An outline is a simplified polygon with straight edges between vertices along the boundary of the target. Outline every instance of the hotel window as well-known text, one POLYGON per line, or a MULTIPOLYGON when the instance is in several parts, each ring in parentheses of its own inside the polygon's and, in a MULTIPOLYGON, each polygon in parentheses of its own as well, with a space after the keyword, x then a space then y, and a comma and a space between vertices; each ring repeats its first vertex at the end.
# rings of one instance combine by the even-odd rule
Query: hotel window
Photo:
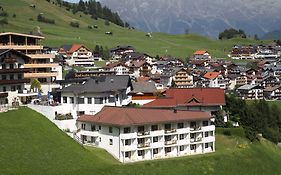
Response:
POLYGON ((191 133, 190 136, 191 139, 194 139, 195 137, 195 133, 191 133))
POLYGON ((11 91, 16 91, 16 86, 11 86, 11 91))
POLYGON ((7 79, 6 75, 3 75, 1 76, 2 80, 6 80, 7 79))
POLYGON ((22 74, 18 74, 18 76, 17 76, 19 80, 22 79, 22 74))
POLYGON ((125 142, 125 146, 127 146, 131 145, 131 140, 130 139, 126 139, 125 142))
POLYGON ((96 129, 95 125, 92 124, 91 127, 91 131, 95 131, 96 129))
POLYGON ((14 75, 12 74, 10 74, 10 80, 14 80, 14 75))
POLYGON ((139 126, 138 128, 138 132, 144 132, 144 126, 139 126))
POLYGON ((63 97, 63 103, 67 103, 67 97, 63 97))
POLYGON ((10 69, 14 69, 14 65, 12 64, 10 64, 9 67, 10 69))
POLYGON ((131 131, 130 132, 130 127, 126 127, 125 129, 124 127, 124 133, 130 133, 131 131))
POLYGON ((99 126, 99 130, 101 130, 101 126, 99 126))
POLYGON ((103 104, 103 98, 101 97, 96 97, 98 98, 94 98, 95 102, 95 104, 103 104))
POLYGON ((115 101, 115 97, 109 97, 109 103, 114 103, 115 101))
POLYGON ((209 146, 209 144, 207 143, 205 143, 205 148, 208 148, 209 146))
POLYGON ((113 140, 111 139, 109 139, 109 144, 112 145, 113 145, 113 140))
POLYGON ((171 124, 165 124, 165 130, 167 130, 171 129, 171 124))
POLYGON ((7 87, 3 86, 3 92, 6 92, 6 88, 7 87))
POLYGON ((153 143, 158 142, 158 137, 153 137, 153 143))
POLYGON ((180 151, 184 151, 184 146, 182 146, 184 145, 180 146, 180 149, 179 147, 180 151))
POLYGON ((70 104, 73 104, 74 102, 74 97, 70 97, 70 104))
POLYGON ((165 149, 165 153, 167 153, 171 152, 171 147, 166 147, 165 149))
POLYGON ((158 125, 152 125, 151 128, 152 131, 157 131, 158 129, 158 125))
POLYGON ((130 158, 131 156, 131 152, 129 151, 130 152, 125 152, 125 156, 126 158, 130 158))
POLYGON ((78 104, 84 104, 84 98, 78 97, 77 98, 78 104))
POLYGON ((180 135, 180 140, 183 140, 184 138, 184 134, 180 134, 179 137, 180 135))
POLYGON ((112 127, 109 127, 109 133, 112 133, 112 127))
POLYGON ((191 122, 190 125, 191 128, 195 128, 196 126, 196 122, 191 122))
POLYGON ((144 156, 144 150, 138 150, 138 156, 144 156))
POLYGON ((101 136, 99 139, 99 142, 101 142, 101 136))
POLYGON ((214 131, 211 131, 210 134, 210 136, 213 136, 214 135, 214 131))
POLYGON ((86 127, 86 124, 81 124, 81 127, 84 131, 86 127))
POLYGON ((208 126, 208 121, 203 121, 203 126, 208 126))
POLYGON ((21 90, 21 88, 22 90, 21 85, 17 85, 17 90, 21 90))
POLYGON ((90 97, 87 98, 87 103, 90 104, 92 104, 92 98, 90 97))
POLYGON ((153 149, 153 154, 158 154, 159 151, 157 147, 156 149, 153 149))
POLYGON ((178 129, 183 128, 184 128, 184 123, 178 123, 178 129))
POLYGON ((205 137, 209 137, 209 132, 205 132, 205 137))
POLYGON ((190 150, 195 150, 196 146, 197 145, 192 144, 194 145, 190 145, 190 150))
POLYGON ((2 64, 2 69, 6 69, 6 64, 2 64))

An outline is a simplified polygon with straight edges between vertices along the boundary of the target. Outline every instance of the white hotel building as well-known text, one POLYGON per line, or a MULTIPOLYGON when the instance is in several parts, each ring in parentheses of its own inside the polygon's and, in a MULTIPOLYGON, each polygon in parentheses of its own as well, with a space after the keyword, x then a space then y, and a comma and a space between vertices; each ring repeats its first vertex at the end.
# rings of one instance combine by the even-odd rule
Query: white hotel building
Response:
POLYGON ((122 163, 173 157, 184 156, 188 155, 209 153, 215 151, 215 126, 210 123, 211 116, 210 113, 198 111, 183 111, 140 108, 131 108, 113 107, 105 106, 100 112, 95 115, 83 115, 78 118, 76 124, 78 128, 77 135, 81 139, 84 144, 100 147, 105 149, 122 163))

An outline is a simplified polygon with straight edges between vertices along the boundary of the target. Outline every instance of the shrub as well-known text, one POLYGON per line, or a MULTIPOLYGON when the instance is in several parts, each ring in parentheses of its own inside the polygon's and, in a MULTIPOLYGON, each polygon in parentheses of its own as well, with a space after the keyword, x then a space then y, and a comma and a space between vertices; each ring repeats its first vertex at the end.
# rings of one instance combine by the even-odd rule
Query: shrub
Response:
POLYGON ((79 22, 75 21, 77 22, 70 22, 70 26, 73 27, 79 28, 80 25, 79 22))
POLYGON ((55 119, 56 120, 66 120, 73 119, 73 115, 72 117, 71 113, 66 114, 65 115, 63 114, 56 114, 55 119))
POLYGON ((33 18, 29 18, 30 21, 34 21, 34 19, 33 18))
POLYGON ((37 20, 40 22, 48 23, 51 24, 55 24, 55 20, 44 17, 42 14, 40 14, 37 16, 37 20))
POLYGON ((16 14, 12 14, 14 15, 11 17, 16 18, 16 14))

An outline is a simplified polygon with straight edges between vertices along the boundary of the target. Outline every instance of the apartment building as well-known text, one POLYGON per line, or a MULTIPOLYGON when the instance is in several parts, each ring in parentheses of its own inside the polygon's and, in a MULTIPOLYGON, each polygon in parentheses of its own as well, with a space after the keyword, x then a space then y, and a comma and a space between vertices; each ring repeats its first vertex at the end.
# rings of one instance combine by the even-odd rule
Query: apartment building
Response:
POLYGON ((122 163, 146 160, 149 160, 198 154, 210 153, 215 151, 215 126, 210 123, 211 117, 209 113, 196 111, 184 111, 170 110, 154 109, 132 108, 111 107, 105 106, 100 112, 95 115, 82 115, 77 119, 77 123, 78 130, 77 134, 81 139, 84 144, 101 147, 106 150, 122 163))
MULTIPOLYGON (((43 52, 43 46, 39 43, 45 38, 41 36, 10 32, 0 33, 0 49, 13 49, 22 53, 26 55, 31 58, 29 62, 24 64, 24 68, 28 68, 30 70, 24 73, 24 78, 32 80, 32 79, 37 78, 41 83, 43 93, 47 93, 52 88, 58 86, 53 81, 62 79, 62 68, 59 64, 54 62, 55 55, 53 54, 43 52)), ((28 89, 30 88, 30 84, 26 84, 26 88, 28 89)))

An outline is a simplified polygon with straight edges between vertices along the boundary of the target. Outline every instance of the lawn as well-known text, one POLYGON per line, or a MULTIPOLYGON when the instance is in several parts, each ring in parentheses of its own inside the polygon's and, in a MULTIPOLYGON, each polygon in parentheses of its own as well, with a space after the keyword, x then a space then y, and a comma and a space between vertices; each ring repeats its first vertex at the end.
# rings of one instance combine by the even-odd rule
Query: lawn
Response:
MULTIPOLYGON (((35 174, 86 174, 118 174, 122 175, 145 174, 175 175, 184 174, 190 174, 199 175, 206 174, 223 175, 227 174, 234 175, 245 174, 249 175, 264 174, 278 175, 281 174, 281 167, 279 166, 281 159, 281 149, 265 140, 260 143, 249 143, 243 136, 241 129, 230 129, 231 136, 227 136, 220 134, 216 134, 216 152, 210 154, 167 159, 163 160, 149 161, 127 164, 121 164, 112 157, 105 151, 101 149, 89 147, 83 147, 74 141, 50 122, 46 118, 30 109, 23 107, 16 111, 11 111, 7 113, 0 113, 0 126, 1 130, 0 135, 0 174, 26 174, 30 175, 35 174)), ((223 130, 219 128, 218 133, 223 133, 223 130)))
POLYGON ((41 31, 46 38, 43 42, 43 44, 55 47, 58 47, 64 44, 81 43, 85 44, 89 48, 94 49, 96 45, 101 45, 108 48, 116 47, 118 45, 133 45, 138 51, 147 53, 153 56, 160 55, 172 55, 183 59, 192 55, 195 50, 202 49, 206 49, 215 57, 222 58, 226 58, 233 45, 238 44, 268 43, 271 41, 257 41, 250 39, 245 39, 239 38, 221 41, 215 39, 211 39, 193 34, 185 35, 172 35, 161 33, 152 33, 152 39, 145 36, 146 33, 136 30, 131 30, 112 24, 110 26, 106 26, 103 19, 95 20, 91 19, 89 16, 81 13, 73 14, 65 9, 64 7, 60 7, 43 0, 1 0, 0 4, 9 14, 8 20, 9 24, 1 26, 0 32, 9 31, 13 31, 27 33, 39 27, 41 31), (43 13, 44 16, 55 20, 55 24, 50 24, 42 23, 37 21, 37 14, 43 13), (68 24, 72 21, 77 21, 81 24, 79 28, 73 28, 68 24), (98 29, 88 29, 88 25, 98 25, 98 29), (106 31, 114 32, 112 36, 105 35, 106 31), (30 7, 31 3, 35 5, 35 9, 30 7), (16 13, 16 18, 12 17, 16 13))

